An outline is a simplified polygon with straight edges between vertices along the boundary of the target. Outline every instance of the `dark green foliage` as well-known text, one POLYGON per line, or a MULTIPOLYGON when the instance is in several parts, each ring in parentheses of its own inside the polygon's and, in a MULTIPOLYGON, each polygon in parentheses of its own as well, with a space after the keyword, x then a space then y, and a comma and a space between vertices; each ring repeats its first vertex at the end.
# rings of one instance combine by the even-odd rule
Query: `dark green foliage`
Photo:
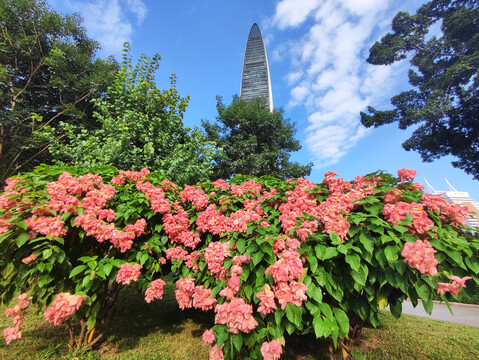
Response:
POLYGON ((82 123, 89 127, 96 126, 91 116, 93 107, 90 100, 101 95, 113 78, 118 66, 113 59, 104 60, 94 59, 99 44, 88 38, 85 30, 81 25, 82 20, 77 14, 63 16, 49 9, 42 0, 0 0, 0 182, 21 170, 29 170, 39 163, 49 161, 48 143, 38 132, 47 124, 52 127, 54 136, 62 136, 56 131, 59 121, 70 123, 82 123))
POLYGON ((392 21, 392 32, 386 35, 370 49, 369 63, 376 65, 388 65, 412 55, 410 62, 412 67, 409 71, 409 83, 413 86, 412 90, 402 92, 391 99, 394 110, 380 111, 368 106, 368 113, 361 113, 361 119, 364 126, 368 127, 397 122, 400 129, 405 129, 411 126, 415 129, 411 137, 402 144, 405 149, 419 152, 423 160, 429 162, 447 155, 454 155, 457 159, 452 164, 479 179, 479 78, 479 11, 477 1, 467 0, 432 0, 420 7, 414 15, 404 12, 399 12, 392 21), (430 27, 437 23, 441 25, 441 31, 439 35, 429 34, 430 27))
POLYGON ((201 121, 209 139, 216 142, 218 147, 224 150, 215 158, 215 169, 213 179, 225 179, 237 174, 256 176, 268 175, 283 178, 301 177, 309 175, 313 164, 303 165, 289 160, 290 152, 297 151, 301 148, 298 140, 293 137, 296 131, 293 124, 289 120, 283 118, 284 114, 282 109, 275 109, 272 113, 260 100, 250 101, 245 101, 236 96, 227 108, 222 102, 221 98, 218 98, 217 106, 218 114, 218 123, 212 124, 207 121, 201 121))

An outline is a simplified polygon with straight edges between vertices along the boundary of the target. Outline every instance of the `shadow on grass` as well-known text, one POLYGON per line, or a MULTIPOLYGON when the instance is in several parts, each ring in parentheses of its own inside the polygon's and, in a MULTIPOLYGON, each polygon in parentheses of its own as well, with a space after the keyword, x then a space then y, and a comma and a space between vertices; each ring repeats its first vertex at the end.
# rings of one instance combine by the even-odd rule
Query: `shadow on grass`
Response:
POLYGON ((153 334, 153 338, 160 338, 164 336, 173 337, 186 331, 194 337, 201 341, 202 333, 214 325, 214 315, 213 311, 203 312, 197 309, 189 309, 181 310, 178 306, 174 293, 175 289, 173 285, 168 284, 164 289, 164 294, 162 300, 156 300, 148 304, 144 299, 144 294, 139 294, 133 289, 126 289, 119 302, 112 323, 111 330, 108 335, 107 348, 116 352, 122 352, 137 348, 140 344, 141 340, 153 334))

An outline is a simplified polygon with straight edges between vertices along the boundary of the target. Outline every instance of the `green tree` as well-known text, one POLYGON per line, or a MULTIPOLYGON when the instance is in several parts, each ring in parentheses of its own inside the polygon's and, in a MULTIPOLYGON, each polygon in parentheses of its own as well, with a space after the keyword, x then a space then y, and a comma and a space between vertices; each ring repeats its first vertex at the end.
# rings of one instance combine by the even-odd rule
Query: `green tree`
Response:
MULTIPOLYGON (((116 73, 119 65, 111 58, 105 60, 95 59, 95 54, 99 47, 97 43, 86 36, 85 29, 81 26, 82 20, 77 14, 63 16, 49 9, 43 0, 0 0, 0 183, 20 170, 25 171, 42 162, 48 162, 50 158, 47 150, 49 145, 38 133, 46 124, 56 130, 58 122, 80 123, 92 118, 92 105, 89 101, 104 92, 116 73)), ((56 131, 55 136, 62 135, 56 131)))
POLYGON ((361 113, 362 124, 368 127, 397 122, 400 129, 405 129, 413 125, 415 129, 411 137, 402 144, 405 149, 419 152, 423 160, 428 162, 446 155, 454 155, 457 159, 452 164, 479 179, 479 35, 479 15, 478 2, 474 0, 432 0, 421 6, 414 15, 404 12, 399 12, 392 21, 392 32, 386 35, 372 46, 367 62, 376 65, 388 65, 412 55, 410 62, 412 67, 409 71, 409 82, 414 88, 403 92, 390 99, 394 109, 386 111, 380 111, 368 106, 368 113, 361 113), (436 36, 430 28, 437 23, 440 24, 440 33, 436 36))
POLYGON ((299 141, 294 139, 295 130, 294 125, 284 118, 283 109, 276 109, 271 112, 261 100, 245 101, 236 96, 227 108, 222 102, 221 97, 217 98, 218 123, 212 124, 207 121, 201 121, 209 140, 216 142, 217 146, 224 150, 216 155, 213 179, 228 178, 235 174, 239 174, 255 176, 269 175, 281 178, 303 177, 310 174, 312 164, 302 165, 290 161, 290 152, 297 151, 301 148, 299 141))
POLYGON ((159 65, 160 56, 157 54, 151 58, 143 54, 133 66, 128 44, 126 44, 120 70, 103 97, 94 100, 95 109, 94 117, 101 126, 96 129, 88 129, 82 125, 62 124, 67 137, 53 143, 50 149, 57 163, 88 167, 103 165, 111 165, 124 170, 139 170, 144 167, 162 174, 166 177, 180 184, 190 184, 207 180, 212 172, 211 160, 216 150, 213 143, 207 141, 204 134, 198 129, 185 128, 182 121, 188 104, 189 96, 183 98, 177 93, 175 76, 171 76, 171 86, 165 90, 157 89, 155 81, 155 73, 159 65))

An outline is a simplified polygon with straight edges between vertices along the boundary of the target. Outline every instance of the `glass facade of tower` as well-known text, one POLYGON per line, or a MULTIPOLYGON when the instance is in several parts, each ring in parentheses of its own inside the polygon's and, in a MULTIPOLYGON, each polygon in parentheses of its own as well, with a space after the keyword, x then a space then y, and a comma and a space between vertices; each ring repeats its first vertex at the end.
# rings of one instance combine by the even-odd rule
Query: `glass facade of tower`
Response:
POLYGON ((267 105, 272 112, 273 107, 271 86, 268 62, 263 40, 261 32, 256 22, 252 27, 250 31, 246 47, 243 66, 240 94, 241 99, 249 100, 257 98, 264 98, 267 105))

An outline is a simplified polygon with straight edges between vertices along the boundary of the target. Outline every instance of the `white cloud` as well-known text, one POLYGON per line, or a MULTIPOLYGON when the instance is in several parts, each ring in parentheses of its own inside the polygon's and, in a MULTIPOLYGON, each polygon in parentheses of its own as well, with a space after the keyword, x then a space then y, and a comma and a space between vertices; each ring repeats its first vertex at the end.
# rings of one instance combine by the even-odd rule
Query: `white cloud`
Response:
POLYGON ((131 38, 133 31, 133 22, 140 25, 145 18, 148 10, 145 4, 142 0, 93 0, 87 1, 71 0, 67 0, 66 5, 69 9, 80 13, 84 19, 84 25, 87 29, 90 37, 100 42, 102 49, 105 54, 109 54, 120 55, 123 48, 123 42, 131 42, 131 38))
POLYGON ((297 26, 303 22, 311 13, 315 9, 320 5, 321 1, 319 0, 303 0, 299 1, 295 0, 283 0, 277 5, 276 10, 276 14, 274 19, 274 23, 281 29, 288 27, 292 27, 297 26))
POLYGON ((366 63, 365 59, 372 44, 381 34, 389 30, 390 22, 397 10, 391 6, 392 0, 311 0, 305 1, 283 0, 278 3, 275 15, 269 22, 283 31, 283 35, 288 36, 288 30, 296 37, 289 42, 289 53, 283 53, 283 57, 291 61, 291 71, 286 77, 288 84, 291 88, 290 106, 305 106, 309 115, 305 142, 308 148, 314 155, 316 165, 322 167, 336 163, 355 146, 355 144, 369 132, 360 123, 359 112, 382 97, 389 85, 387 81, 391 73, 391 67, 373 66, 366 63), (296 38, 298 31, 303 34, 300 38, 296 38))

